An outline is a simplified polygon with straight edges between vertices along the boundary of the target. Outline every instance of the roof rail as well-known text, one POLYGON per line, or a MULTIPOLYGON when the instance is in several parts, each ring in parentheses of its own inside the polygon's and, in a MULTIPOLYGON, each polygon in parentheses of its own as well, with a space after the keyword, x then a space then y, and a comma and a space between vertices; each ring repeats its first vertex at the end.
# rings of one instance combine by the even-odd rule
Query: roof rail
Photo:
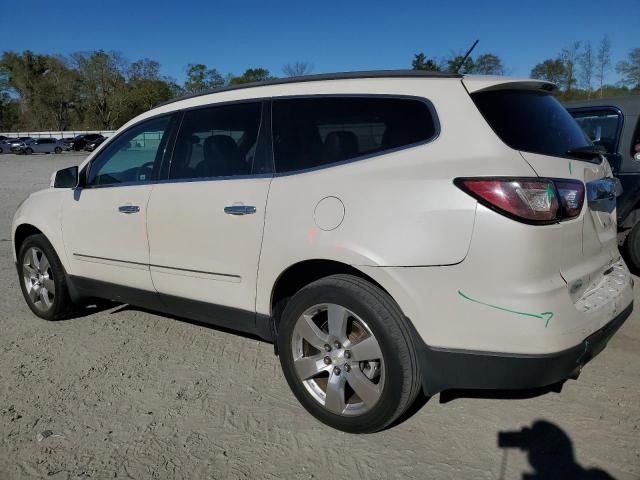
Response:
POLYGON ((343 72, 310 75, 295 77, 283 78, 233 85, 219 88, 186 95, 160 103, 153 108, 155 108, 187 99, 211 94, 241 89, 283 84, 346 79, 383 78, 462 78, 464 75, 448 72, 442 72, 418 70, 376 70, 374 71, 365 71, 343 72))

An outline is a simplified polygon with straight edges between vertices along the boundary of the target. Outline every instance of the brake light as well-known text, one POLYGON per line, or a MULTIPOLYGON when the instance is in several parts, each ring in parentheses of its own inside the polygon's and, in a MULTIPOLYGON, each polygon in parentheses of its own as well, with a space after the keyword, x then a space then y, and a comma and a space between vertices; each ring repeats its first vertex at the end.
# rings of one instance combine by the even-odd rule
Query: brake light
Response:
POLYGON ((484 178, 458 178, 453 181, 458 187, 475 198, 484 205, 506 216, 525 223, 538 224, 548 224, 571 218, 577 217, 581 212, 584 201, 585 188, 583 183, 579 181, 558 179, 522 178, 484 178))

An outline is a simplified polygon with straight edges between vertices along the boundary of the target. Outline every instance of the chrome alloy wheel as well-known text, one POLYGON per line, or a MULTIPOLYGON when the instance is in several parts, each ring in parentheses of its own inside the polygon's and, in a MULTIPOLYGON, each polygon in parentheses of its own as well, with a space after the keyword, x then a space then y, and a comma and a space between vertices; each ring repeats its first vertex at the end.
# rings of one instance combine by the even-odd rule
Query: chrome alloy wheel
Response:
POLYGON ((295 370, 306 389, 315 400, 332 413, 347 416, 360 415, 371 409, 380 399, 384 385, 385 375, 384 363, 379 343, 365 322, 353 312, 342 306, 328 303, 316 305, 306 310, 297 320, 293 332, 291 344, 295 370))
POLYGON ((43 251, 35 247, 31 247, 25 254, 23 258, 23 278, 26 290, 30 300, 37 309, 44 312, 50 309, 54 302, 55 296, 55 284, 50 263, 43 251))

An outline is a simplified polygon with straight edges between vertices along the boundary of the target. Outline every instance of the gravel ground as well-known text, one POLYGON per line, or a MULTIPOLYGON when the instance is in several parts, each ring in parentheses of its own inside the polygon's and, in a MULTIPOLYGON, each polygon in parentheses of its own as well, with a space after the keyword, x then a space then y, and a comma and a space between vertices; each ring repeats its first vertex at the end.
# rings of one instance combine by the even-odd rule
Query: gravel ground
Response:
POLYGON ((116 306, 69 320, 48 323, 33 316, 22 299, 10 251, 10 222, 16 206, 30 192, 46 187, 52 171, 81 161, 82 155, 0 156, 0 423, 0 479, 29 478, 177 478, 352 479, 356 478, 509 479, 536 472, 531 478, 640 478, 640 314, 637 309, 603 353, 587 366, 578 381, 567 381, 561 393, 549 392, 528 398, 514 398, 506 392, 491 399, 462 396, 443 403, 435 396, 405 422, 378 434, 357 436, 337 432, 317 422, 299 406, 286 384, 271 345, 249 338, 125 306, 116 306), (498 446, 500 432, 522 431, 511 449, 498 446))

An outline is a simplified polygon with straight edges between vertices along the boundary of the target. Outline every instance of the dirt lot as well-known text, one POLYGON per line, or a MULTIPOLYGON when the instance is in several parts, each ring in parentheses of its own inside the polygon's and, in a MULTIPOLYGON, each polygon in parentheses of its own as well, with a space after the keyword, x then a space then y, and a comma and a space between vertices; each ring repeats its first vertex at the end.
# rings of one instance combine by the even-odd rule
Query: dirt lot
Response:
POLYGON ((318 423, 300 407, 286 385, 271 344, 120 305, 65 321, 45 322, 33 316, 22 299, 10 250, 10 224, 14 210, 28 193, 47 186, 52 171, 81 161, 81 156, 65 154, 24 157, 0 155, 0 414, 0 478, 186 478, 343 479, 366 478, 461 478, 486 479, 521 478, 526 473, 537 473, 533 478, 609 478, 586 470, 598 469, 617 479, 640 479, 640 326, 638 309, 602 354, 589 364, 578 381, 569 381, 561 392, 517 399, 505 393, 499 398, 456 398, 443 405, 436 396, 405 422, 377 435, 357 436, 336 432, 318 423), (498 443, 499 433, 524 429, 534 427, 513 441, 523 448, 501 448, 498 443), (37 435, 49 430, 55 435, 39 440, 37 435))

